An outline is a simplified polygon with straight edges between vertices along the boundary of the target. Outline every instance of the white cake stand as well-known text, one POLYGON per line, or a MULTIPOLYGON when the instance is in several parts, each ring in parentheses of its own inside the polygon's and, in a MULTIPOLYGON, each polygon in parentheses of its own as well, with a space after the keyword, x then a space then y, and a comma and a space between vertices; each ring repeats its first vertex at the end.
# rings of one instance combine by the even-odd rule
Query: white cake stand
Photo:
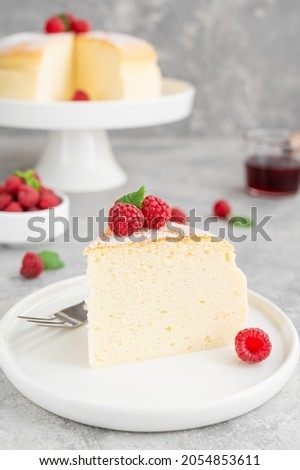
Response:
POLYGON ((66 102, 44 103, 0 99, 0 126, 16 128, 43 130, 49 130, 48 140, 43 153, 36 167, 46 185, 69 192, 87 192, 104 190, 121 185, 126 181, 126 174, 119 166, 113 154, 106 131, 110 129, 123 129, 143 127, 174 122, 185 118, 191 113, 195 92, 194 87, 189 83, 172 79, 164 79, 162 96, 154 99, 130 101, 66 102))

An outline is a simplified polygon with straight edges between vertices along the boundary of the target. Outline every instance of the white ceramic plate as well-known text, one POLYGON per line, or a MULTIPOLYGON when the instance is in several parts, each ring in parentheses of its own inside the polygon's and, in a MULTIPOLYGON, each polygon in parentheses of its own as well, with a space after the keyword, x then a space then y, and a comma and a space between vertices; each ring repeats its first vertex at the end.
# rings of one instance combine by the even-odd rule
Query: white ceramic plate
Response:
POLYGON ((295 328, 287 317, 278 307, 254 292, 249 292, 250 315, 249 326, 261 327, 269 333, 273 346, 272 353, 266 361, 255 365, 244 364, 236 356, 233 347, 229 347, 105 369, 92 370, 88 367, 86 326, 73 330, 61 330, 35 326, 17 318, 19 314, 45 315, 53 311, 81 301, 85 295, 85 278, 81 276, 53 284, 30 295, 14 306, 5 316, 1 326, 0 343, 1 360, 4 372, 17 389, 36 404, 56 414, 85 424, 114 429, 139 432, 180 430, 212 424, 233 418, 256 408, 274 396, 288 381, 296 365, 299 351, 299 341, 295 328))

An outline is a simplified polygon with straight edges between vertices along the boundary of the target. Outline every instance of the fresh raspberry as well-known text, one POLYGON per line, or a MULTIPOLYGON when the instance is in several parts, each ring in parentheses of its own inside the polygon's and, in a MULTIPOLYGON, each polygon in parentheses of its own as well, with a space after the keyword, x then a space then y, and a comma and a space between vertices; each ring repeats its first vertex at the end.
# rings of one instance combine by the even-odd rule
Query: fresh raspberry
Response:
POLYGON ((10 194, 6 193, 2 193, 1 195, 0 193, 0 210, 4 210, 12 200, 12 196, 10 194))
POLYGON ((23 184, 19 190, 18 195, 18 200, 20 204, 21 204, 23 208, 27 208, 33 206, 37 204, 40 198, 40 193, 34 188, 30 186, 23 184))
POLYGON ((0 185, 0 194, 6 193, 7 192, 5 186, 4 185, 0 185))
POLYGON ((73 98, 72 96, 72 101, 88 101, 90 100, 89 96, 85 91, 81 90, 76 90, 74 93, 73 98))
POLYGON ((143 214, 140 209, 133 205, 127 204, 117 203, 110 209, 109 214, 109 220, 108 224, 113 233, 118 236, 125 236, 130 235, 136 231, 142 228, 144 224, 144 218, 143 214))
POLYGON ((46 209, 54 207, 60 204, 62 202, 61 201, 60 197, 56 195, 53 191, 47 188, 42 188, 40 192, 40 199, 38 203, 39 210, 40 209, 46 209))
POLYGON ((50 34, 55 33, 60 33, 65 31, 65 24, 63 20, 58 16, 53 16, 47 20, 44 26, 44 30, 45 32, 50 34))
POLYGON ((242 360, 249 363, 255 363, 260 362, 266 359, 270 354, 272 346, 268 335, 262 330, 258 328, 247 328, 240 331, 237 335, 235 339, 235 347, 238 357, 242 360))
POLYGON ((180 209, 176 207, 172 207, 171 210, 171 216, 170 221, 182 224, 186 224, 187 220, 187 214, 180 209))
POLYGON ((42 195, 50 193, 51 194, 55 194, 54 190, 50 188, 43 186, 42 185, 40 191, 41 195, 42 195))
POLYGON ((36 211, 40 210, 38 206, 32 206, 28 208, 27 211, 28 212, 36 211))
POLYGON ((230 215, 231 211, 231 208, 228 202, 224 200, 220 200, 216 201, 213 207, 214 216, 215 214, 217 217, 226 218, 230 215))
POLYGON ((78 20, 74 20, 72 26, 72 31, 76 33, 76 34, 80 33, 84 33, 90 31, 91 28, 89 22, 85 21, 87 20, 80 19, 76 19, 78 20))
POLYGON ((20 188, 24 183, 24 182, 21 177, 15 176, 9 176, 5 181, 5 185, 6 191, 12 195, 16 195, 20 188))
POLYGON ((9 212, 23 212, 23 209, 19 202, 15 201, 13 201, 8 204, 8 205, 4 210, 4 211, 9 212))
POLYGON ((29 253, 26 253, 22 261, 22 266, 20 270, 20 274, 25 277, 28 278, 34 278, 40 275, 41 273, 44 269, 44 264, 42 260, 37 254, 32 252, 27 252, 29 253))
POLYGON ((171 215, 171 208, 166 202, 159 198, 151 195, 148 195, 143 201, 141 210, 146 220, 145 226, 151 229, 158 229, 165 225, 168 220, 170 219, 171 215))
POLYGON ((68 18, 68 19, 71 25, 75 20, 75 19, 74 15, 68 12, 63 14, 68 18))

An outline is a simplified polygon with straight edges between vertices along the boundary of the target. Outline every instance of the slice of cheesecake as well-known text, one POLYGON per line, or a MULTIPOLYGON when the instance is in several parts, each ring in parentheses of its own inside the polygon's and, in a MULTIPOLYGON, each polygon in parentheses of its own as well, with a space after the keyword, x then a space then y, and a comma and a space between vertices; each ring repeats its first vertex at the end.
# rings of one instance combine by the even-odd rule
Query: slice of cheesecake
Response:
POLYGON ((75 65, 76 75, 76 88, 87 91, 92 100, 148 99, 161 95, 161 73, 157 63, 157 56, 155 50, 150 43, 138 38, 124 34, 96 32, 79 35, 76 39, 75 65))
POLYGON ((40 101, 70 100, 74 89, 73 50, 73 35, 68 33, 47 35, 38 33, 22 33, 5 37, 0 40, 0 98, 40 101))
POLYGON ((129 363, 225 346, 233 343, 235 335, 245 325, 248 310, 246 280, 244 274, 236 267, 233 246, 225 240, 217 241, 210 233, 199 231, 191 237, 188 226, 178 226, 178 229, 144 230, 133 235, 138 241, 133 241, 131 237, 120 240, 110 232, 90 245, 85 251, 88 258, 87 278, 88 288, 88 336, 89 362, 92 367, 103 367, 129 363), (184 235, 178 237, 179 228, 184 235))

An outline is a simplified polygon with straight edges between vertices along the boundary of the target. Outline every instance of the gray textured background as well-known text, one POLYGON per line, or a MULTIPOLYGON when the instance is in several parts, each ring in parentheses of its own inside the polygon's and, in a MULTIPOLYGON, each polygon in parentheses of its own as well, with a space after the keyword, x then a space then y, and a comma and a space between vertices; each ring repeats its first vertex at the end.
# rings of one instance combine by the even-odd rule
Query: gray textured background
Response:
POLYGON ((235 135, 241 133, 243 128, 260 125, 277 125, 292 128, 300 127, 300 2, 295 0, 85 0, 0 0, 0 35, 20 31, 41 29, 44 19, 50 14, 68 10, 91 21, 94 28, 119 31, 139 35, 154 43, 158 51, 162 68, 165 75, 186 79, 195 84, 198 92, 194 113, 190 120, 156 129, 154 133, 192 133, 196 135, 235 135))

